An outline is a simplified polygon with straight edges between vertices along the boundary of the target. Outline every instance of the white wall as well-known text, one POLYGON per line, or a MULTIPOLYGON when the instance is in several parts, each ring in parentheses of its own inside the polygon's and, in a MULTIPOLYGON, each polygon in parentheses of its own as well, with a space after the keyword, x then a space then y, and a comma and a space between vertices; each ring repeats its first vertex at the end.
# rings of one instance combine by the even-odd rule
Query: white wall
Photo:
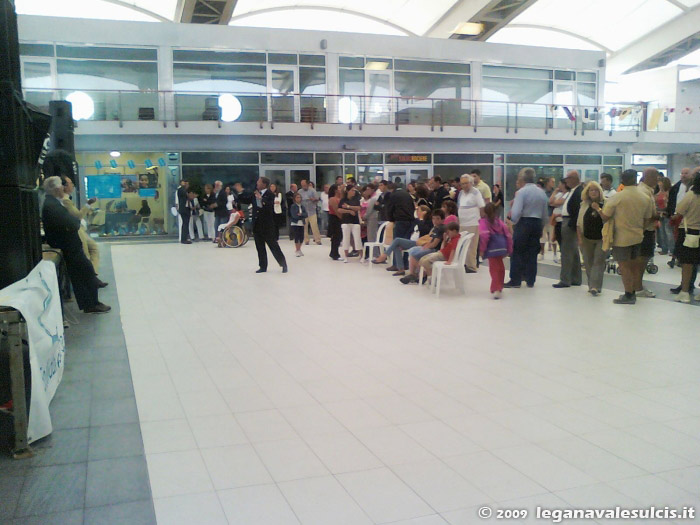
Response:
POLYGON ((677 87, 676 122, 675 131, 681 132, 686 131, 690 132, 700 130, 700 79, 689 81, 679 82, 677 87), (690 108, 691 112, 684 111, 685 108, 690 108))

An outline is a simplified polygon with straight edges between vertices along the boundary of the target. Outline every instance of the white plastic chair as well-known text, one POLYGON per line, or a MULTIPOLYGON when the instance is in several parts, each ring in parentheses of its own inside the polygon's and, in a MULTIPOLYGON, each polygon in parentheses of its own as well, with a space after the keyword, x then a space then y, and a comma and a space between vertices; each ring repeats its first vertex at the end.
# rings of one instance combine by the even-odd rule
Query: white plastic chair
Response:
POLYGON ((460 235, 460 239, 456 248, 457 253, 453 260, 452 264, 446 266, 446 261, 438 261, 433 264, 433 271, 431 281, 431 288, 435 293, 439 298, 442 281, 443 271, 453 271, 456 287, 461 289, 462 293, 466 293, 466 273, 464 268, 469 247, 474 237, 474 233, 462 232, 460 235))
POLYGON ((384 240, 386 228, 389 223, 386 221, 381 224, 378 229, 377 234, 377 241, 363 243, 362 250, 362 258, 365 259, 367 252, 369 255, 368 260, 370 264, 368 264, 369 268, 375 265, 371 263, 374 248, 379 248, 380 254, 384 254, 387 247, 384 243, 384 240))
MULTIPOLYGON (((460 240, 457 247, 457 258, 459 258, 459 251, 460 247, 464 241, 464 239, 468 234, 467 230, 460 233, 460 240)), ((418 286, 423 286, 424 270, 423 266, 420 266, 418 286)), ((434 286, 436 281, 435 276, 435 272, 433 272, 433 275, 430 281, 429 286, 432 293, 434 286)), ((432 268, 435 268, 435 262, 432 268)), ((441 265, 444 266, 444 261, 441 265)), ((454 265, 454 259, 453 262, 454 265)))

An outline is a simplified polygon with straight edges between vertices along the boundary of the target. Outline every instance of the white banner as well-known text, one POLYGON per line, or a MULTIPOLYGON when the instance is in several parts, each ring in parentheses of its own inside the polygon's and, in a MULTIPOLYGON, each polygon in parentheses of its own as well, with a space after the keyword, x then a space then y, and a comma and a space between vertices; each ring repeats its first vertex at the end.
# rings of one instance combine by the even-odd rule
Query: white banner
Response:
POLYGON ((31 443, 50 434, 52 430, 49 406, 63 375, 65 348, 62 314, 56 269, 53 263, 42 260, 26 278, 11 285, 0 291, 0 306, 8 306, 20 311, 27 324, 32 384, 29 422, 28 427, 28 442, 31 443))

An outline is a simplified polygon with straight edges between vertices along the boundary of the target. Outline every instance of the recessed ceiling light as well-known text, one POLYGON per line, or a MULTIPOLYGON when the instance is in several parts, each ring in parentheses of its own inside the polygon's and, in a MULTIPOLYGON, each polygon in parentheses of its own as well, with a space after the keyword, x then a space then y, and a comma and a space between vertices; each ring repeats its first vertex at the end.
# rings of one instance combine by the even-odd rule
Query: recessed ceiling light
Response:
POLYGON ((457 27, 453 30, 453 34, 457 34, 464 35, 474 36, 478 35, 482 33, 484 29, 484 25, 481 23, 468 22, 464 22, 457 25, 457 27))
POLYGON ((118 151, 111 151, 110 154, 110 156, 116 158, 120 157, 121 153, 118 151))
POLYGON ((372 61, 371 61, 366 64, 365 68, 368 70, 386 70, 388 67, 388 62, 372 61))

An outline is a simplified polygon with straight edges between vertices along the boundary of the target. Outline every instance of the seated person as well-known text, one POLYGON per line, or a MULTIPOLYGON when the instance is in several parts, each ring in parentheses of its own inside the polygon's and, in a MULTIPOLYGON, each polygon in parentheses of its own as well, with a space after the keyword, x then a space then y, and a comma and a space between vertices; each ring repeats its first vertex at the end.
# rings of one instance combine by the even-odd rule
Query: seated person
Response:
POLYGON ((445 217, 444 224, 448 225, 453 222, 459 223, 458 214, 458 208, 456 202, 452 200, 444 200, 441 209, 445 212, 445 217))
POLYGON ((385 253, 371 261, 375 264, 381 264, 385 262, 390 255, 394 254, 393 265, 386 270, 394 272, 393 276, 402 276, 405 274, 403 257, 403 250, 407 250, 416 246, 417 242, 420 238, 428 235, 431 229, 431 209, 427 206, 421 204, 416 211, 418 218, 414 223, 414 231, 410 239, 400 238, 394 238, 391 244, 387 249, 385 253))
POLYGON ((220 224, 218 228, 217 235, 217 243, 219 247, 223 247, 223 236, 218 233, 223 231, 227 228, 234 225, 238 224, 238 223, 244 215, 242 211, 239 210, 234 207, 230 211, 229 221, 225 224, 220 224))
POLYGON ((435 252, 440 249, 446 230, 444 223, 445 213, 441 208, 432 212, 432 221, 433 227, 429 234, 429 240, 426 242, 419 241, 416 246, 408 250, 409 258, 409 274, 399 280, 404 284, 418 283, 418 275, 419 261, 425 256, 435 252))
POLYGON ((427 277, 430 277, 432 273, 433 263, 444 260, 446 265, 452 265, 456 253, 456 249, 460 239, 459 224, 454 222, 447 225, 446 236, 441 249, 434 253, 421 257, 420 264, 424 269, 427 277))

